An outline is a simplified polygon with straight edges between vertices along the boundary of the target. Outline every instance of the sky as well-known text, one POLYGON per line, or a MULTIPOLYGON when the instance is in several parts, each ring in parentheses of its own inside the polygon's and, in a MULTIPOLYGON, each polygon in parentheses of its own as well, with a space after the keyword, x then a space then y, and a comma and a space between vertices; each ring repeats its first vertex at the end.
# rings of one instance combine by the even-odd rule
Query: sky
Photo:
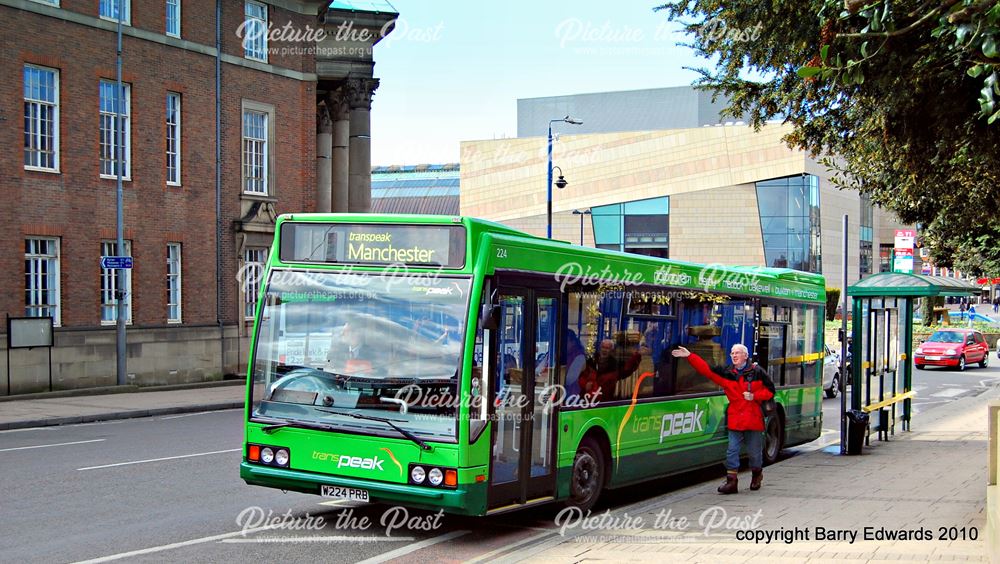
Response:
POLYGON ((372 164, 376 166, 459 162, 460 141, 516 137, 516 100, 524 98, 690 85, 698 75, 682 67, 703 67, 707 62, 696 57, 691 49, 676 45, 687 38, 662 14, 652 10, 665 1, 623 0, 616 2, 549 0, 494 2, 447 0, 389 0, 400 14, 395 30, 374 47, 375 77, 381 81, 372 103, 372 164))

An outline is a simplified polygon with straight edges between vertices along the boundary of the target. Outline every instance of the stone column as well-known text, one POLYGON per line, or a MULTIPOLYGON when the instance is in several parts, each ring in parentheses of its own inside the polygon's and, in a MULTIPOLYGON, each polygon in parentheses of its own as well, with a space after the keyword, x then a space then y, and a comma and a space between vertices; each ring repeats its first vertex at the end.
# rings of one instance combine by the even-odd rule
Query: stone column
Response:
POLYGON ((316 178, 317 185, 316 204, 316 211, 320 213, 326 213, 331 211, 332 168, 332 150, 333 122, 331 118, 325 101, 320 101, 317 107, 316 162, 317 169, 316 178))
POLYGON ((350 156, 349 179, 349 212, 369 213, 371 209, 371 151, 370 134, 371 130, 370 115, 372 97, 379 84, 378 78, 349 78, 346 85, 350 107, 350 135, 349 150, 350 156))
POLYGON ((346 94, 342 88, 328 96, 326 101, 332 121, 332 211, 341 213, 349 211, 348 203, 349 198, 349 108, 346 94))

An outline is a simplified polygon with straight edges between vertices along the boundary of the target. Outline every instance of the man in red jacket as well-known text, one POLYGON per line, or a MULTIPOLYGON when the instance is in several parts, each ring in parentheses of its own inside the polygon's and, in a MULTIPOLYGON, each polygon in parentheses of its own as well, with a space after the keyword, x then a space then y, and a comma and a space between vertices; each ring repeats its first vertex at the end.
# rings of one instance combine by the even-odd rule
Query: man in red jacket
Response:
POLYGON ((731 351, 732 366, 712 369, 702 358, 683 347, 679 347, 672 352, 673 356, 686 359, 697 372, 721 386, 730 402, 727 412, 728 444, 726 462, 727 474, 726 481, 717 490, 723 494, 738 493, 738 471, 741 446, 745 443, 749 456, 752 473, 751 490, 759 490, 762 482, 762 443, 765 426, 761 403, 774 397, 774 386, 763 369, 749 362, 748 350, 743 344, 734 344, 731 351))

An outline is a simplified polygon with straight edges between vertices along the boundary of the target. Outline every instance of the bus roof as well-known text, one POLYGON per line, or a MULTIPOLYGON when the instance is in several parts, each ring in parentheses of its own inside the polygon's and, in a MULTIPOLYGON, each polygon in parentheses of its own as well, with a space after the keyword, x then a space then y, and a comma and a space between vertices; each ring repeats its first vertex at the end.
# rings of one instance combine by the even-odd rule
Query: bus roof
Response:
MULTIPOLYGON (((773 268, 757 266, 739 266, 715 264, 708 265, 672 259, 664 259, 617 251, 578 246, 569 242, 549 239, 524 232, 496 222, 467 216, 400 214, 321 213, 282 214, 278 217, 276 230, 280 232, 280 224, 284 222, 324 222, 357 224, 462 225, 467 228, 471 252, 477 250, 471 244, 484 234, 490 234, 509 241, 514 240, 544 249, 565 253, 583 252, 594 258, 602 256, 615 262, 624 261, 649 267, 676 267, 685 271, 692 272, 710 267, 715 275, 725 277, 729 275, 760 280, 771 280, 796 286, 802 285, 820 288, 821 294, 825 289, 825 279, 822 275, 784 268, 773 268)), ((464 270, 472 268, 472 261, 466 261, 464 270)))

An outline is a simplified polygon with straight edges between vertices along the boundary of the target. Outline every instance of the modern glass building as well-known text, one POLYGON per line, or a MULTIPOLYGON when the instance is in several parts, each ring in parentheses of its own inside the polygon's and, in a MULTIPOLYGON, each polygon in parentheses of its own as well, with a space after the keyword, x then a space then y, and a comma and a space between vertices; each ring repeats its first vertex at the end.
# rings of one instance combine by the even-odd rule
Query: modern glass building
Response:
POLYGON ((576 243, 695 262, 787 268, 825 274, 831 287, 840 287, 842 267, 842 217, 848 215, 848 281, 892 265, 872 255, 877 248, 880 256, 892 247, 894 229, 905 227, 854 192, 835 187, 826 168, 806 153, 788 148, 783 140, 792 126, 769 122, 757 132, 741 122, 723 122, 718 113, 722 105, 710 104, 692 87, 518 100, 518 138, 462 142, 460 213, 497 221, 544 237, 546 230, 547 121, 569 115, 584 122, 580 127, 555 121, 552 163, 560 168, 569 185, 553 193, 552 237, 576 243), (636 100, 643 100, 641 110, 635 109, 636 100))

